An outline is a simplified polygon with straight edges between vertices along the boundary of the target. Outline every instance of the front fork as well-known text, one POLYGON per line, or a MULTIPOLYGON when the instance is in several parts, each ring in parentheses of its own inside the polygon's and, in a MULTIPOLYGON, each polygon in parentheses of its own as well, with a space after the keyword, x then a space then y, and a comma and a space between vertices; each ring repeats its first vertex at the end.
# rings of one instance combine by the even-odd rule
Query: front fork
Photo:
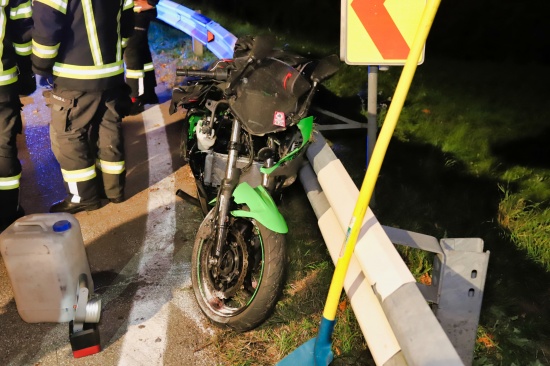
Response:
MULTIPOLYGON (((275 181, 271 175, 267 173, 262 173, 262 186, 267 189, 267 191, 272 195, 275 187, 275 181)), ((273 157, 269 157, 264 161, 263 166, 265 168, 269 168, 273 166, 274 164, 274 159, 273 157)), ((267 143, 267 147, 268 147, 274 151, 275 149, 275 144, 272 138, 268 138, 267 143)))
MULTIPOLYGON (((282 233, 286 233, 288 230, 284 219, 277 209, 275 204, 269 193, 273 189, 275 182, 273 178, 269 177, 269 173, 263 173, 262 187, 252 188, 247 184, 243 184, 238 195, 236 189, 239 184, 241 169, 237 168, 237 162, 240 149, 240 143, 241 123, 237 120, 233 120, 230 140, 228 146, 228 155, 225 176, 221 183, 216 204, 216 218, 217 222, 216 239, 214 257, 211 258, 210 264, 220 268, 223 245, 226 243, 231 205, 233 195, 235 194, 235 201, 239 203, 245 203, 251 208, 249 212, 239 210, 233 211, 233 215, 237 217, 252 217, 256 219, 269 229, 276 232, 282 233)), ((266 168, 273 166, 273 158, 269 158, 263 163, 266 168)), ((270 140, 268 143, 272 149, 274 143, 270 140)))
POLYGON ((218 261, 221 255, 222 247, 226 241, 227 235, 229 217, 229 213, 233 191, 239 182, 241 171, 237 166, 238 153, 240 148, 240 141, 241 123, 235 118, 232 123, 232 127, 228 150, 228 157, 225 175, 225 178, 222 180, 216 205, 217 211, 217 228, 215 252, 215 256, 218 261))

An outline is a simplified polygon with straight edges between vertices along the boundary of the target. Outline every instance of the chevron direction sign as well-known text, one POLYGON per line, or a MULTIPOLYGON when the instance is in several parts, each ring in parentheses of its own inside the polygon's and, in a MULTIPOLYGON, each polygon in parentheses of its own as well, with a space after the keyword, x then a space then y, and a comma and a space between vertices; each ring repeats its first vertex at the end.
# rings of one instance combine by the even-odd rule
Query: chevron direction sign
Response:
MULTIPOLYGON (((427 0, 342 0, 341 7, 341 44, 340 49, 341 59, 352 65, 404 65, 417 30, 427 0)), ((421 64, 424 59, 424 51, 418 63, 421 64)))

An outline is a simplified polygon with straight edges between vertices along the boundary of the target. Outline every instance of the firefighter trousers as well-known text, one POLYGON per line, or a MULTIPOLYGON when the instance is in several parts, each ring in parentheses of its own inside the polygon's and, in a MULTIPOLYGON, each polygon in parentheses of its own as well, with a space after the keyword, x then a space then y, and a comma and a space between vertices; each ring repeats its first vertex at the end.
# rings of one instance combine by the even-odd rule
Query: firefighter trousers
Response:
POLYGON ((21 114, 22 106, 17 92, 0 92, 0 218, 7 219, 16 216, 19 210, 20 179, 22 168, 18 156, 16 141, 17 134, 22 133, 22 121, 21 114))
POLYGON ((127 115, 131 103, 127 86, 122 86, 102 91, 77 91, 60 89, 56 87, 51 91, 44 92, 47 104, 51 109, 50 135, 52 150, 60 166, 67 194, 66 201, 76 203, 86 203, 98 201, 102 196, 111 199, 123 198, 125 178, 124 145, 122 131, 122 118, 127 115))

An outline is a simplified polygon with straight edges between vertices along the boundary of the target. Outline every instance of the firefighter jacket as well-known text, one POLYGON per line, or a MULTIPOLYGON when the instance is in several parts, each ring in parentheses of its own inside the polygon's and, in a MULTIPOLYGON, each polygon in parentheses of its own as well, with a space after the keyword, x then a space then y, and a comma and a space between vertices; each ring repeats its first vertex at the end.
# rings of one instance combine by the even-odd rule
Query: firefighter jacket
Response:
POLYGON ((32 36, 32 62, 35 73, 46 76, 53 75, 55 85, 63 89, 83 91, 101 91, 124 84, 123 52, 134 25, 133 14, 133 0, 34 0, 33 7, 34 26, 32 36))
POLYGON ((32 75, 32 72, 29 57, 31 53, 31 43, 32 13, 31 0, 0 0, 0 37, 2 44, 0 51, 1 60, 0 69, 0 93, 10 91, 18 79, 18 74, 32 75))

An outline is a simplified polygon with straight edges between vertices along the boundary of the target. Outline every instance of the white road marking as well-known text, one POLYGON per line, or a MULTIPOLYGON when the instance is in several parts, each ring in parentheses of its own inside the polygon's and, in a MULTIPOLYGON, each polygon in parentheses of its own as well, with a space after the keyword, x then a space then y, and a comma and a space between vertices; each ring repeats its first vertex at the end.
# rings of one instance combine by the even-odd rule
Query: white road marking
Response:
POLYGON ((170 286, 159 286, 170 270, 172 263, 174 251, 175 217, 175 188, 173 179, 162 179, 172 175, 172 164, 170 151, 164 127, 164 120, 159 107, 155 106, 142 113, 146 135, 149 160, 149 180, 150 186, 157 182, 155 189, 150 189, 148 197, 148 213, 144 243, 142 250, 143 254, 138 267, 138 280, 140 287, 134 296, 134 300, 128 320, 128 328, 125 335, 118 365, 162 365, 164 352, 167 342, 166 332, 168 317, 168 310, 165 305, 169 303, 171 296, 170 286))

